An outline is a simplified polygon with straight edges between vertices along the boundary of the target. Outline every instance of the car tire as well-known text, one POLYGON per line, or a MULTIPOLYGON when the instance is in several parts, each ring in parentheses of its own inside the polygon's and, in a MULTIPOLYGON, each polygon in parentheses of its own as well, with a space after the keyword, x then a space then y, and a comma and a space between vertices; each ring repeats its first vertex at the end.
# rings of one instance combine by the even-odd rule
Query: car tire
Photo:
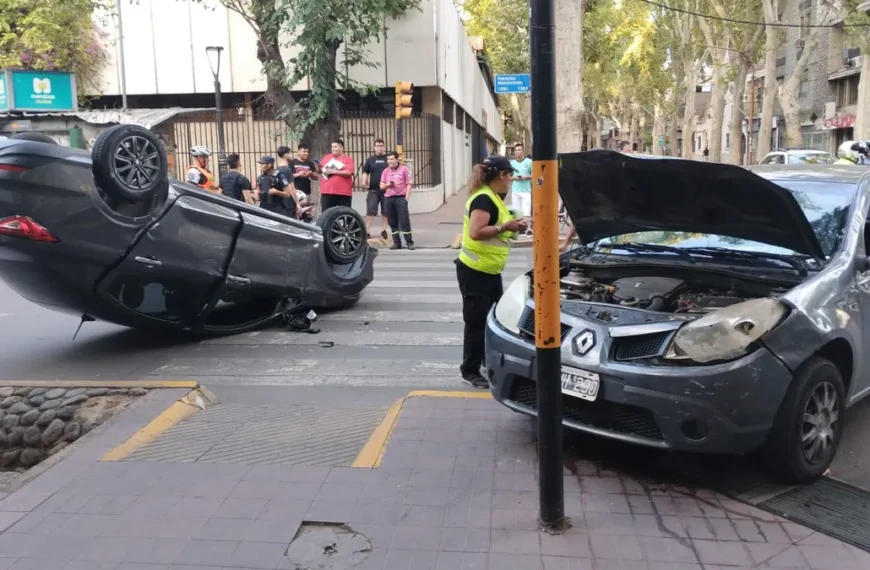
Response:
POLYGON ((353 208, 341 206, 335 206, 324 211, 318 219, 317 224, 322 230, 324 241, 325 254, 328 261, 337 264, 351 264, 362 256, 367 246, 366 231, 363 217, 353 208))
POLYGON ((763 450, 763 458, 771 470, 787 482, 799 484, 812 482, 822 477, 835 457, 843 431, 845 418, 845 386, 839 369, 829 360, 813 356, 798 369, 776 416, 774 423, 763 450), (821 439, 814 437, 804 445, 803 440, 810 433, 819 433, 819 426, 814 427, 805 420, 805 414, 823 419, 821 439), (824 449, 812 454, 813 441, 826 444, 824 449))
POLYGON ((31 132, 24 132, 22 133, 16 133, 7 138, 14 140, 21 140, 51 144, 57 145, 59 143, 50 136, 41 133, 31 132))
POLYGON ((95 182, 108 196, 116 200, 134 203, 147 202, 164 190, 168 182, 168 160, 165 148, 157 135, 142 127, 134 125, 116 125, 105 130, 98 136, 92 151, 92 166, 95 182))

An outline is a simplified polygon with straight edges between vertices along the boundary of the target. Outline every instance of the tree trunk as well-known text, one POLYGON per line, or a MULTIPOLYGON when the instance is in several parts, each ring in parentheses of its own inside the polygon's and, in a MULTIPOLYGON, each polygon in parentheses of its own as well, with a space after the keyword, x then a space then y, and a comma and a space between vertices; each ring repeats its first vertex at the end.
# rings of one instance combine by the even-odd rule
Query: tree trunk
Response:
POLYGON ((751 63, 746 57, 741 54, 738 60, 738 64, 732 90, 733 98, 729 128, 729 137, 730 141, 729 156, 728 162, 732 164, 738 165, 742 164, 743 151, 742 144, 742 124, 744 117, 744 98, 746 86, 746 81, 751 63))
MULTIPOLYGON (((772 124, 774 111, 778 88, 776 77, 776 65, 777 53, 780 43, 780 35, 778 29, 773 26, 765 26, 765 55, 763 97, 757 146, 754 154, 760 159, 770 152, 771 146, 772 124)), ((763 0, 765 23, 777 23, 777 18, 770 0, 763 0)), ((752 132, 750 127, 750 137, 752 132)))
POLYGON ((267 80, 267 88, 263 96, 270 111, 290 128, 294 126, 294 110, 296 102, 291 93, 276 77, 286 77, 287 71, 280 50, 280 40, 281 24, 275 18, 274 13, 275 9, 273 0, 251 0, 251 16, 248 21, 258 36, 257 47, 257 57, 260 62, 267 80))
POLYGON ((709 155, 708 160, 715 162, 722 162, 722 130, 724 122, 725 93, 724 91, 727 86, 724 80, 724 60, 714 66, 710 107, 712 125, 710 133, 709 150, 709 155))
MULTIPOLYGON (((303 131, 302 139, 308 144, 312 153, 316 157, 323 156, 331 151, 331 143, 339 137, 341 129, 341 120, 339 102, 333 90, 329 111, 325 117, 303 131)), ((336 74, 337 52, 342 40, 331 40, 325 44, 323 53, 316 66, 316 76, 312 78, 312 83, 324 85, 336 85, 336 74)))
POLYGON ((812 57, 818 44, 819 33, 817 28, 805 39, 803 52, 798 60, 792 73, 779 89, 778 93, 783 112, 783 116, 786 123, 786 145, 790 147, 800 147, 803 141, 800 118, 799 91, 800 85, 806 74, 806 68, 812 57))
POLYGON ((858 103, 856 113, 856 119, 854 127, 854 138, 857 140, 870 141, 870 54, 864 54, 862 58, 862 67, 858 90, 858 103))
POLYGON ((669 148, 666 154, 669 156, 677 156, 679 152, 679 145, 677 133, 677 127, 679 120, 678 115, 673 114, 668 122, 667 128, 668 132, 669 148))
POLYGON ((583 145, 583 135, 581 124, 584 110, 582 77, 584 56, 583 51, 583 40, 584 0, 555 0, 555 18, 557 23, 555 32, 556 68, 557 79, 556 84, 557 101, 556 116, 557 121, 558 153, 580 152, 583 145))
POLYGON ((639 135, 640 125, 640 120, 639 115, 636 110, 633 109, 631 114, 630 131, 630 138, 629 140, 632 146, 637 143, 639 147, 642 143, 642 139, 639 135))
POLYGON ((686 98, 685 99, 685 108, 683 116, 682 127, 683 133, 681 154, 682 158, 689 158, 693 156, 694 152, 694 137, 693 130, 695 108, 697 73, 694 61, 688 60, 684 62, 686 98))

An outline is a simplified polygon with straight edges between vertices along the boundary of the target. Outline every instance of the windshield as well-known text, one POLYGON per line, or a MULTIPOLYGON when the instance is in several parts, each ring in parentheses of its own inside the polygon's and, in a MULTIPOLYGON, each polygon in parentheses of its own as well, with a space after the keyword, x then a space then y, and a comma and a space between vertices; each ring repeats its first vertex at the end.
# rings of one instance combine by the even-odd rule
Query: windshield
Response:
MULTIPOLYGON (((773 181, 773 182, 791 191, 808 219, 825 254, 829 257, 840 248, 843 238, 846 217, 857 187, 851 184, 811 181, 773 181)), ((763 243, 728 236, 699 233, 664 231, 648 231, 620 235, 601 240, 600 245, 624 243, 628 242, 661 245, 680 248, 722 248, 740 251, 786 255, 798 255, 792 250, 763 243)))
POLYGON ((788 164, 833 164, 836 160, 833 156, 827 153, 810 153, 806 154, 789 154, 788 159, 788 164))

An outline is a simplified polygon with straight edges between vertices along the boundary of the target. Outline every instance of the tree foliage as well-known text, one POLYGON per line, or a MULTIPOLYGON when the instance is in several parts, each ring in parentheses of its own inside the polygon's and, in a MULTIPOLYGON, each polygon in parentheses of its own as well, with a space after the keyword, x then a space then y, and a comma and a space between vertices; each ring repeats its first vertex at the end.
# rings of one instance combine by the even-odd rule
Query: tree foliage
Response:
POLYGON ((0 69, 62 70, 75 72, 82 92, 98 86, 99 73, 106 60, 106 54, 101 42, 101 33, 94 23, 93 15, 96 10, 105 6, 103 0, 0 0, 0 69))

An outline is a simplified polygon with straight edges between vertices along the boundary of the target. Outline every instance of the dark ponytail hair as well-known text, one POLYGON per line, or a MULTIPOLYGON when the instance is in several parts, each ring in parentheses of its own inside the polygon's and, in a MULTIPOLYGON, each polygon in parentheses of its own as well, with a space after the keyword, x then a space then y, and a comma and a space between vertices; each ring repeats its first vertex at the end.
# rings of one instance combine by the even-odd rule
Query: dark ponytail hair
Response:
POLYGON ((494 166, 489 166, 485 164, 475 164, 472 169, 472 173, 467 182, 468 194, 471 195, 478 191, 482 187, 499 177, 499 170, 494 166))

